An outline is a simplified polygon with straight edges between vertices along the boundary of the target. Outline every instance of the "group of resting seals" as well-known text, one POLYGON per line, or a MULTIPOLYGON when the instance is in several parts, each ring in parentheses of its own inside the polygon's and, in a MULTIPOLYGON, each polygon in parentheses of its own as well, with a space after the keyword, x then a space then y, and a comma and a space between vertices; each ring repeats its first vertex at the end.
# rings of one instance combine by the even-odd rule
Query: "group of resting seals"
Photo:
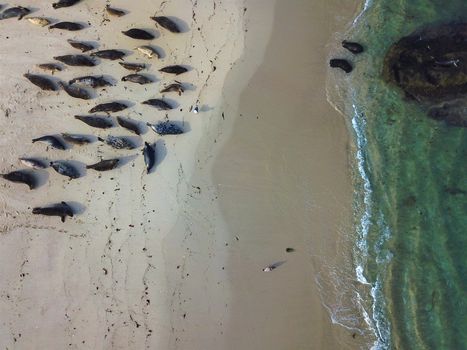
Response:
MULTIPOLYGON (((24 77, 44 91, 56 91, 62 88, 69 96, 87 100, 93 97, 86 88, 100 88, 114 85, 102 76, 83 76, 72 79, 67 82, 59 81, 57 85, 53 80, 39 74, 25 73, 24 77)), ((82 176, 77 168, 67 161, 48 161, 43 159, 23 157, 19 159, 21 163, 31 169, 16 170, 5 174, 0 174, 1 178, 13 182, 26 184, 32 190, 38 188, 38 179, 34 171, 41 169, 51 168, 61 175, 66 176, 71 180, 82 176)), ((107 117, 92 115, 84 116, 76 115, 75 119, 79 120, 93 128, 106 129, 114 127, 115 123, 110 114, 122 111, 129 107, 124 102, 110 102, 99 104, 90 109, 89 113, 106 113, 107 117)), ((78 54, 55 56, 54 59, 69 66, 84 66, 91 67, 97 64, 92 58, 115 60, 123 60, 125 52, 118 50, 102 50, 93 52, 89 56, 78 54)), ((63 150, 70 149, 69 144, 84 145, 95 142, 96 137, 67 133, 59 135, 46 135, 33 139, 32 143, 41 142, 54 149, 63 150)), ((60 202, 49 206, 33 208, 32 213, 41 215, 59 216, 64 223, 66 217, 73 217, 74 211, 71 205, 65 202, 60 202)), ((123 68, 135 72, 123 77, 121 81, 142 84, 148 84, 152 82, 146 77, 137 73, 148 67, 143 63, 132 63, 123 61, 119 63, 123 68)), ((179 135, 185 131, 176 123, 166 120, 155 123, 145 123, 149 128, 159 135, 179 135)), ((50 25, 48 29, 58 29, 76 31, 84 28, 81 24, 70 22, 61 22, 51 25, 47 19, 38 17, 29 17, 31 23, 43 26, 50 25)), ((115 149, 133 149, 137 147, 126 137, 109 135, 105 138, 97 137, 98 141, 105 143, 115 149)), ((145 142, 142 152, 146 166, 146 172, 149 174, 156 164, 156 145, 145 142)), ((108 171, 116 168, 119 164, 120 158, 104 159, 94 164, 86 165, 86 168, 98 171, 108 171)), ((19 6, 6 9, 0 15, 0 20, 11 18, 16 18, 20 20, 31 12, 28 8, 19 6)), ((177 24, 167 17, 158 16, 150 17, 161 27, 173 33, 180 33, 181 31, 177 24)), ((117 124, 137 135, 141 134, 139 122, 129 118, 117 116, 117 124)), ((136 40, 151 40, 155 37, 146 31, 134 28, 121 33, 136 40)), ((169 103, 160 98, 154 98, 141 102, 163 111, 174 109, 169 103)), ((70 46, 83 52, 93 51, 95 47, 88 43, 74 40, 68 40, 70 46)), ((161 93, 175 92, 180 95, 184 92, 182 82, 176 81, 162 88, 161 93)), ((173 65, 160 68, 160 72, 177 75, 187 72, 188 69, 180 65, 173 65)), ((62 71, 63 67, 55 63, 38 64, 39 68, 53 73, 62 71)), ((81 0, 60 0, 51 6, 55 9, 73 6, 81 0)), ((160 55, 151 46, 139 46, 138 50, 149 58, 160 55)), ((109 15, 119 17, 126 15, 126 11, 113 8, 107 5, 105 9, 109 15)))

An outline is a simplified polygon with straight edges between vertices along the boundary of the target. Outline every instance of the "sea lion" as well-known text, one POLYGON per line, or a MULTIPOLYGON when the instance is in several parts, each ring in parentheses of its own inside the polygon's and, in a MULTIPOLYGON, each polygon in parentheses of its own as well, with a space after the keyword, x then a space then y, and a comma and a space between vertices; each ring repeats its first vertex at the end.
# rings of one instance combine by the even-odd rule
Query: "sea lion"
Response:
POLYGON ((51 80, 43 76, 26 73, 26 74, 22 75, 30 81, 30 82, 39 87, 43 90, 48 91, 57 91, 58 89, 54 82, 51 80))
POLYGON ((95 88, 101 87, 112 86, 113 84, 105 79, 103 76, 83 76, 81 77, 75 78, 70 80, 68 84, 78 84, 95 88))
POLYGON ((163 16, 156 16, 152 17, 149 17, 153 20, 157 23, 157 24, 173 33, 180 33, 180 30, 176 23, 172 20, 167 17, 163 16))
POLYGON ((37 67, 44 70, 49 71, 53 74, 52 75, 57 71, 62 71, 62 67, 60 65, 53 63, 48 63, 44 64, 38 64, 37 67))
POLYGON ((113 60, 121 59, 126 55, 125 52, 113 49, 108 49, 110 50, 102 50, 91 53, 90 56, 94 57, 98 57, 102 59, 106 59, 113 60))
POLYGON ((60 0, 57 2, 52 4, 52 6, 55 10, 56 9, 64 7, 69 7, 74 5, 80 1, 81 0, 60 0))
POLYGON ((83 122, 92 127, 104 129, 110 128, 114 127, 114 123, 112 119, 108 117, 88 116, 83 116, 75 115, 74 118, 83 122))
POLYGON ((178 65, 170 65, 172 66, 167 66, 160 69, 158 70, 161 72, 172 74, 179 75, 188 71, 188 69, 182 66, 178 65))
POLYGON ((151 40, 155 38, 156 37, 152 34, 144 30, 135 28, 133 28, 126 31, 122 31, 123 34, 129 37, 134 39, 145 40, 151 40))
POLYGON ((85 89, 78 86, 71 85, 67 85, 63 82, 59 82, 59 84, 65 91, 69 96, 76 98, 87 100, 92 99, 92 95, 85 89))
POLYGON ((48 163, 40 159, 36 158, 27 158, 21 157, 23 158, 19 158, 20 162, 24 165, 30 168, 35 169, 44 169, 48 167, 48 163))
POLYGON ((156 145, 154 144, 152 145, 147 142, 145 142, 145 146, 143 149, 143 154, 147 172, 149 174, 154 166, 156 162, 156 148, 155 150, 156 145))
POLYGON ((88 144, 93 142, 88 136, 75 134, 66 133, 62 133, 61 135, 65 141, 66 141, 73 144, 80 145, 88 144))
POLYGON ((21 20, 24 16, 28 15, 31 11, 27 8, 20 6, 17 7, 9 8, 4 11, 0 14, 0 20, 11 18, 18 17, 18 20, 21 20))
POLYGON ((118 165, 119 161, 118 157, 117 159, 102 160, 99 162, 91 165, 87 165, 86 168, 89 169, 93 169, 97 171, 106 171, 114 169, 118 165))
POLYGON ((146 65, 144 64, 135 63, 119 62, 120 65, 126 69, 132 71, 138 72, 146 68, 146 65))
POLYGON ((15 171, 5 174, 0 174, 0 177, 11 182, 18 183, 23 183, 28 185, 30 190, 31 190, 35 189, 38 185, 37 179, 36 178, 33 174, 33 173, 29 171, 19 170, 20 171, 15 171))
POLYGON ((140 84, 142 85, 146 84, 153 83, 153 81, 145 76, 144 75, 136 74, 129 74, 131 75, 124 76, 121 80, 126 82, 127 81, 140 84))
POLYGON ((129 118, 125 118, 118 116, 117 119, 118 124, 124 128, 125 128, 131 131, 137 135, 140 135, 141 133, 138 122, 134 120, 129 118))
POLYGON ((65 143, 55 136, 51 135, 47 135, 38 138, 32 139, 32 143, 38 142, 42 142, 45 143, 53 148, 61 150, 65 150, 68 148, 67 147, 66 143, 65 143))
POLYGON ((99 137, 98 136, 98 140, 105 143, 113 148, 118 149, 128 149, 130 150, 136 148, 136 147, 133 142, 131 142, 128 138, 124 137, 108 135, 105 140, 99 137))
POLYGON ((160 121, 155 124, 149 123, 148 121, 147 126, 149 127, 156 133, 162 136, 163 135, 177 135, 182 134, 184 133, 183 129, 176 124, 172 122, 168 121, 160 121))
POLYGON ((176 82, 169 85, 160 91, 162 93, 173 92, 177 92, 181 97, 181 95, 184 91, 183 87, 181 83, 176 81, 176 82))
POLYGON ((159 110, 170 110, 174 108, 171 105, 165 101, 161 99, 148 99, 150 100, 143 101, 142 104, 144 104, 156 107, 159 110))
POLYGON ((54 59, 59 61, 70 66, 87 66, 89 67, 97 65, 94 61, 87 56, 83 55, 64 55, 62 56, 57 56, 53 57, 54 59))
POLYGON ((41 26, 44 27, 50 24, 51 23, 48 19, 41 17, 27 17, 27 20, 31 23, 35 25, 41 26))
POLYGON ((140 46, 134 49, 140 52, 149 58, 153 58, 155 55, 158 59, 159 58, 161 57, 158 51, 152 47, 151 46, 143 45, 145 46, 140 46))
POLYGON ((353 70, 353 68, 352 66, 347 60, 343 59, 331 59, 329 65, 330 63, 330 67, 335 68, 339 68, 343 70, 344 72, 349 73, 353 70))
POLYGON ((82 52, 86 52, 94 49, 95 47, 92 45, 84 42, 72 40, 73 39, 68 39, 67 41, 72 47, 77 49, 81 51, 82 52))
POLYGON ((65 202, 63 200, 61 203, 46 207, 37 207, 33 208, 32 213, 37 215, 54 216, 58 216, 60 217, 62 222, 65 222, 66 216, 73 217, 74 215, 73 209, 65 202))
POLYGON ((363 52, 364 50, 363 46, 361 44, 354 42, 350 42, 345 40, 342 42, 342 46, 349 51, 355 54, 358 54, 363 52))
POLYGON ((69 163, 65 161, 52 161, 51 163, 50 161, 50 166, 58 173, 61 175, 69 177, 70 180, 75 179, 80 177, 80 173, 79 172, 74 166, 69 163))
POLYGON ((49 26, 49 29, 58 29, 72 31, 76 31, 81 30, 85 28, 82 24, 74 22, 69 22, 65 21, 63 22, 59 22, 53 25, 49 26))
POLYGON ((117 102, 112 102, 108 103, 98 104, 90 110, 89 109, 89 113, 106 112, 106 113, 119 112, 129 107, 125 104, 117 102))
POLYGON ((107 5, 106 8, 107 13, 108 13, 113 16, 120 17, 125 15, 126 13, 125 11, 117 9, 110 7, 110 5, 107 5))

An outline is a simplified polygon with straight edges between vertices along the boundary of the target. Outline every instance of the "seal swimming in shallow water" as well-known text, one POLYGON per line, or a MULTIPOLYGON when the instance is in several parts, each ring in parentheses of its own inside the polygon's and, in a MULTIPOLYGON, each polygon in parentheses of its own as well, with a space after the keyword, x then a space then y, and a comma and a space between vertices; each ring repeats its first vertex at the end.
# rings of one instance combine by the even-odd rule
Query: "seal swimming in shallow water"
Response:
POLYGON ((68 176, 70 180, 75 179, 80 177, 80 173, 79 172, 74 166, 69 163, 65 161, 52 161, 51 163, 50 161, 50 166, 58 173, 64 176, 68 176))
POLYGON ((144 159, 146 166, 147 174, 149 174, 153 168, 156 162, 156 145, 154 144, 152 145, 147 142, 145 142, 145 146, 143 149, 143 153, 144 159))
POLYGON ((148 99, 150 100, 143 101, 142 104, 149 105, 155 107, 159 110, 170 110, 174 108, 167 102, 161 99, 148 99))
POLYGON ((331 68, 338 68, 342 69, 345 73, 350 73, 353 69, 352 65, 346 60, 344 59, 331 59, 329 63, 331 68))
POLYGON ((363 46, 361 44, 344 40, 342 43, 342 46, 346 49, 354 54, 358 54, 363 52, 364 50, 363 46))
POLYGON ((67 41, 72 47, 77 49, 81 51, 82 52, 86 52, 94 49, 94 46, 90 44, 83 42, 70 39, 67 40, 67 41))
POLYGON ((85 28, 82 24, 73 22, 69 22, 65 21, 63 22, 59 22, 53 25, 49 26, 49 29, 58 29, 70 31, 76 31, 81 30, 85 28))
POLYGON ((144 64, 135 63, 119 62, 120 65, 126 69, 132 71, 138 72, 146 68, 146 65, 144 64))
POLYGON ((147 123, 147 126, 151 128, 154 132, 162 136, 163 135, 177 135, 182 134, 184 133, 183 129, 176 124, 172 122, 168 121, 160 121, 155 124, 149 123, 147 123))
POLYGON ((62 56, 57 56, 53 57, 54 59, 59 61, 70 66, 87 66, 89 67, 97 65, 94 61, 87 56, 83 55, 64 55, 62 56))
POLYGON ((17 7, 9 8, 4 11, 0 14, 0 20, 11 18, 18 17, 18 20, 21 20, 24 16, 28 15, 31 11, 27 8, 20 6, 17 7))
POLYGON ((122 35, 123 34, 131 38, 141 40, 151 40, 155 38, 156 37, 152 34, 144 30, 136 28, 133 28, 126 31, 122 31, 122 35))
POLYGON ((46 63, 44 64, 38 64, 37 67, 44 70, 49 71, 53 74, 52 75, 57 71, 61 71, 63 70, 61 66, 57 64, 53 63, 46 63))
POLYGON ((91 87, 94 88, 110 86, 113 86, 113 84, 105 79, 102 75, 100 76, 84 76, 72 79, 69 82, 69 84, 78 84, 91 87))
POLYGON ((63 143, 60 139, 52 135, 48 135, 33 139, 32 138, 32 143, 38 142, 42 142, 45 143, 53 148, 61 150, 65 150, 67 149, 67 145, 63 143))
POLYGON ((167 17, 163 16, 156 16, 152 17, 149 17, 153 20, 157 23, 157 24, 173 33, 180 33, 180 30, 176 23, 172 20, 167 17))
POLYGON ((119 162, 119 158, 115 159, 102 160, 99 162, 91 165, 87 165, 86 168, 88 169, 92 169, 98 171, 108 171, 116 168, 119 162))
POLYGON ((69 96, 76 98, 87 100, 92 99, 92 95, 85 89, 80 87, 71 85, 67 85, 63 82, 59 82, 59 84, 69 96))
POLYGON ((129 74, 131 75, 124 76, 121 80, 125 82, 127 81, 130 82, 137 83, 141 85, 152 83, 153 83, 153 81, 145 76, 140 74, 129 74))
POLYGON ((124 128, 131 131, 137 135, 140 135, 141 133, 138 122, 129 118, 125 118, 118 116, 117 119, 118 124, 124 128))
POLYGON ((98 140, 105 143, 113 148, 118 149, 128 149, 130 150, 136 148, 136 147, 133 142, 131 142, 128 138, 121 136, 116 136, 108 135, 105 139, 98 137, 98 140))
POLYGON ((111 102, 109 103, 105 103, 99 104, 92 108, 89 112, 90 113, 104 112, 109 113, 118 112, 128 108, 129 107, 125 104, 118 102, 111 102))
POLYGON ((5 174, 0 174, 0 177, 11 182, 20 183, 22 183, 28 185, 30 189, 31 190, 35 189, 38 185, 36 177, 34 176, 32 172, 28 171, 18 170, 20 171, 15 171, 5 174))
POLYGON ((58 89, 54 82, 51 80, 45 77, 38 75, 26 73, 26 74, 22 75, 30 81, 30 82, 39 87, 43 90, 48 91, 57 91, 58 89))
POLYGON ((75 115, 74 118, 83 122, 88 125, 92 127, 104 129, 110 128, 114 127, 114 123, 110 117, 87 116, 83 116, 75 115))
POLYGON ((102 59, 106 59, 113 60, 121 59, 126 55, 125 52, 118 50, 112 49, 108 49, 110 50, 102 50, 91 53, 90 56, 94 57, 98 57, 102 59))
POLYGON ((161 72, 172 74, 179 75, 188 71, 188 69, 182 66, 178 65, 170 65, 172 66, 167 66, 160 69, 158 70, 161 72))
POLYGON ((58 216, 60 217, 62 222, 65 222, 65 220, 67 216, 72 217, 74 216, 74 212, 73 210, 66 202, 62 201, 61 203, 56 204, 46 207, 37 207, 33 208, 32 213, 37 215, 54 216, 58 216))
POLYGON ((69 7, 74 5, 80 1, 81 0, 60 0, 57 2, 52 4, 52 6, 55 10, 56 9, 64 7, 69 7))

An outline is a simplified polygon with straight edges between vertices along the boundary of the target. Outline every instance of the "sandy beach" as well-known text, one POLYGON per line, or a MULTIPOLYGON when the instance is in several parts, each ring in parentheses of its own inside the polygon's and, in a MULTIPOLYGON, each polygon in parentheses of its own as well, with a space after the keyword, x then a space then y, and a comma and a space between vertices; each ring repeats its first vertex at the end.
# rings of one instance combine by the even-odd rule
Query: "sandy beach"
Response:
POLYGON ((70 20, 86 24, 86 29, 76 32, 52 30, 14 19, 0 21, 1 63, 0 131, 1 173, 23 168, 17 157, 35 156, 53 160, 73 160, 82 170, 82 177, 71 181, 50 169, 40 170, 43 186, 30 192, 25 185, 0 181, 0 281, 0 348, 14 349, 329 349, 357 347, 361 340, 352 338, 352 331, 333 325, 326 306, 328 291, 318 288, 320 279, 349 258, 340 241, 352 227, 352 191, 348 160, 349 137, 344 121, 325 100, 326 59, 334 31, 342 30, 358 9, 357 1, 343 5, 337 1, 236 1, 140 1, 136 4, 114 0, 111 5, 129 11, 123 18, 109 17, 104 10, 107 1, 82 2, 70 8, 54 10, 47 0, 18 2, 34 10, 31 16, 45 16, 53 21, 70 20), (67 39, 91 41, 101 49, 124 49, 127 61, 150 64, 145 72, 155 83, 138 85, 119 81, 127 73, 116 61, 100 60, 96 67, 68 67, 52 77, 65 81, 82 75, 103 75, 115 82, 113 87, 97 90, 97 97, 88 101, 73 99, 64 92, 42 91, 22 77, 25 72, 49 75, 34 65, 53 61, 52 56, 80 53, 68 45, 67 39), (99 142, 62 151, 31 142, 35 137, 66 132, 98 136, 131 136, 127 130, 116 127, 106 131, 94 129, 73 118, 97 104, 116 100, 125 102, 131 107, 119 114, 146 123, 167 119, 181 122, 186 132, 181 135, 159 136, 147 129, 141 138, 132 136, 139 145, 135 150, 116 150, 99 142), (146 99, 160 97, 160 89, 175 79, 157 70, 168 64, 185 64, 191 70, 175 78, 185 84, 185 94, 163 96, 177 108, 164 113, 140 103, 146 99), (132 50, 141 43, 119 33, 133 27, 146 29, 157 37, 151 42, 162 54, 160 59, 148 59, 132 50), (71 202, 77 214, 62 224, 59 218, 32 215, 30 208, 62 201, 71 202), (144 141, 156 143, 158 161, 154 173, 146 174, 141 149, 144 141), (149 15, 175 16, 185 31, 176 35, 156 26, 149 15), (84 165, 114 157, 124 158, 118 169, 101 173, 84 169, 84 165), (281 260, 286 262, 271 273, 262 272, 263 267, 281 260), (291 24, 283 26, 284 18, 291 18, 291 24), (201 113, 189 112, 197 104, 201 113), (286 253, 288 246, 296 251, 286 253))

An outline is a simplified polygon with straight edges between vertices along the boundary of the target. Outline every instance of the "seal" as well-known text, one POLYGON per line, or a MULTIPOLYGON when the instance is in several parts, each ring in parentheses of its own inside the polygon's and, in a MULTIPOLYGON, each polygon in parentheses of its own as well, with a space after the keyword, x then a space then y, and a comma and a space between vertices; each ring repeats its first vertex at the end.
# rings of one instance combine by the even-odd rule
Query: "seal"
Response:
POLYGON ((119 162, 119 158, 115 159, 102 160, 99 162, 91 165, 87 165, 86 168, 88 169, 92 169, 98 171, 108 171, 113 169, 116 168, 119 162))
POLYGON ((131 75, 123 76, 121 80, 126 82, 127 81, 140 84, 141 85, 152 83, 153 83, 153 81, 145 76, 140 74, 129 74, 131 75))
POLYGON ((183 87, 181 83, 177 81, 175 81, 175 83, 170 84, 160 91, 162 93, 172 92, 176 92, 181 96, 184 91, 183 87))
POLYGON ((61 175, 69 177, 70 180, 75 179, 80 177, 80 173, 79 172, 74 166, 67 162, 63 161, 54 161, 50 162, 50 165, 55 171, 61 175))
POLYGON ((35 25, 37 25, 43 27, 47 26, 51 23, 48 19, 41 17, 27 17, 27 20, 31 23, 35 25))
POLYGON ((128 149, 130 150, 136 148, 136 147, 133 142, 131 142, 128 138, 121 136, 116 136, 108 135, 105 140, 99 137, 98 136, 98 140, 105 143, 113 148, 118 149, 128 149))
POLYGON ((61 150, 65 150, 67 149, 67 145, 58 138, 55 136, 51 135, 47 135, 38 138, 32 139, 32 143, 38 142, 42 142, 53 148, 61 150))
POLYGON ((132 71, 138 72, 146 68, 146 65, 144 64, 135 63, 119 62, 120 65, 126 69, 132 71))
POLYGON ((61 71, 63 70, 61 66, 57 64, 53 63, 46 63, 44 64, 38 64, 37 67, 46 71, 49 71, 53 74, 52 75, 57 71, 61 71))
POLYGON ((129 118, 125 118, 118 116, 117 119, 118 124, 122 127, 128 130, 129 130, 137 135, 140 135, 141 133, 138 122, 129 118))
POLYGON ((91 67, 96 65, 96 63, 91 59, 87 56, 83 55, 64 55, 62 56, 57 56, 53 57, 54 59, 59 61, 70 66, 86 66, 91 67))
POLYGON ((149 174, 153 168, 156 162, 156 145, 154 144, 152 145, 147 142, 145 142, 145 146, 143 149, 143 153, 144 159, 146 166, 147 174, 149 174))
POLYGON ((354 54, 359 54, 363 52, 364 50, 363 46, 361 44, 344 40, 342 43, 342 46, 346 49, 354 54))
POLYGON ((102 50, 91 53, 90 56, 94 57, 98 57, 102 59, 106 59, 113 60, 121 59, 126 55, 125 52, 113 49, 108 49, 110 50, 102 50))
POLYGON ((92 95, 85 89, 77 86, 71 85, 67 85, 63 82, 59 82, 59 84, 69 96, 76 98, 87 100, 92 99, 92 95))
POLYGON ((151 40, 155 38, 156 37, 152 34, 144 30, 136 28, 133 28, 126 31, 122 31, 123 34, 131 38, 141 40, 151 40))
POLYGON ((113 84, 109 82, 102 76, 84 76, 76 78, 70 80, 68 84, 78 84, 94 88, 104 87, 108 86, 112 86, 113 84))
POLYGON ((160 59, 161 57, 161 56, 158 51, 156 51, 153 47, 145 45, 144 46, 140 46, 134 49, 151 59, 152 58, 155 56, 160 59))
POLYGON ((179 33, 181 32, 179 28, 175 22, 169 18, 164 16, 156 16, 152 17, 149 17, 153 20, 157 23, 157 24, 173 33, 179 33))
POLYGON ((118 17, 124 16, 126 13, 125 11, 114 8, 113 8, 109 5, 107 5, 106 8, 107 13, 113 16, 118 17))
POLYGON ((93 142, 89 137, 82 135, 66 133, 63 133, 61 134, 64 140, 68 142, 73 144, 80 145, 88 144, 93 142))
POLYGON ((143 101, 142 104, 149 105, 155 107, 159 110, 170 110, 174 108, 171 105, 165 101, 161 99, 148 99, 150 100, 143 101))
POLYGON ((55 10, 56 9, 64 7, 69 7, 74 5, 80 1, 81 0, 60 0, 57 2, 52 4, 52 6, 55 10))
POLYGON ((81 51, 82 52, 86 52, 94 49, 95 47, 92 45, 84 42, 72 40, 73 39, 68 39, 67 41, 72 47, 77 49, 81 51))
POLYGON ((49 26, 49 29, 57 29, 71 31, 76 31, 84 29, 85 27, 81 24, 74 22, 69 22, 65 21, 63 22, 59 22, 53 25, 49 26))
POLYGON ((67 216, 72 217, 74 216, 74 212, 73 210, 66 202, 62 201, 61 203, 50 205, 52 206, 44 207, 37 207, 33 208, 32 213, 36 215, 53 216, 58 216, 60 217, 62 222, 65 222, 65 220, 67 216))
POLYGON ((118 112, 128 108, 129 107, 125 104, 118 102, 112 102, 108 103, 98 104, 90 110, 89 109, 89 113, 93 113, 102 112, 109 113, 118 112))
POLYGON ((339 68, 343 70, 344 72, 349 73, 353 70, 353 68, 352 66, 347 60, 343 59, 331 59, 329 65, 330 63, 330 67, 335 68, 339 68))
POLYGON ((18 17, 18 20, 21 20, 24 16, 28 15, 31 11, 27 8, 20 6, 16 7, 8 8, 0 14, 0 20, 18 17))
POLYGON ((104 129, 110 128, 114 127, 114 123, 111 118, 107 117, 89 116, 83 116, 75 115, 74 118, 83 122, 88 125, 92 127, 104 129))
POLYGON ((19 158, 20 162, 24 165, 30 168, 35 169, 44 169, 48 167, 48 163, 40 159, 36 158, 29 158, 21 157, 23 158, 19 158))
POLYGON ((48 91, 57 91, 58 89, 56 85, 55 85, 53 81, 43 76, 26 73, 26 74, 22 75, 29 80, 29 81, 43 90, 48 91))
POLYGON ((19 170, 20 171, 15 171, 5 174, 0 174, 0 177, 11 182, 18 183, 22 183, 28 185, 30 190, 36 189, 38 185, 37 180, 33 173, 29 171, 19 170))
POLYGON ((160 69, 158 70, 161 72, 172 74, 179 75, 188 71, 188 69, 182 66, 178 65, 170 65, 172 66, 167 66, 160 69))
POLYGON ((172 122, 168 121, 161 121, 154 124, 148 122, 147 125, 149 127, 156 133, 162 136, 163 135, 177 135, 182 134, 184 133, 183 129, 176 124, 172 122))

